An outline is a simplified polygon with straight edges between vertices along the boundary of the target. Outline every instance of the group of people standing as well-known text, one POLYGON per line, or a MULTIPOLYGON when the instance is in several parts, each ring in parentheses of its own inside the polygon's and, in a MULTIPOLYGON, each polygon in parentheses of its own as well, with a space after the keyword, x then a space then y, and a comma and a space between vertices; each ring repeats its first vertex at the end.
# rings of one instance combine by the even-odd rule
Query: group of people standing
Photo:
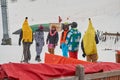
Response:
MULTIPOLYGON (((79 45, 81 37, 81 32, 77 29, 77 25, 78 26, 76 22, 73 22, 69 24, 67 23, 62 24, 62 30, 63 30, 61 34, 60 41, 60 48, 62 51, 64 57, 68 57, 78 59, 78 55, 79 45)), ((95 35, 96 35, 95 32, 94 27, 93 29, 92 23, 89 23, 89 25, 87 31, 86 31, 81 43, 81 48, 83 51, 83 55, 81 56, 85 57, 85 56, 87 57, 87 61, 94 62, 96 62, 98 58, 97 52, 96 43, 98 43, 98 40, 95 35), (96 39, 97 41, 95 44, 96 39)), ((19 41, 19 45, 21 45, 21 41, 22 39, 23 47, 23 52, 24 58, 23 62, 24 62, 28 63, 31 58, 30 49, 30 45, 32 44, 33 40, 33 33, 28 23, 28 17, 26 17, 24 22, 22 28, 20 35, 19 41)), ((57 32, 56 25, 52 25, 49 32, 47 36, 46 43, 48 47, 48 51, 50 54, 54 54, 55 49, 58 44, 59 38, 59 33, 57 32)), ((39 62, 40 60, 41 62, 40 55, 42 51, 43 46, 45 45, 44 38, 44 32, 43 30, 44 28, 41 24, 38 29, 35 32, 34 37, 36 45, 36 50, 37 56, 36 54, 35 60, 39 62)), ((89 17, 89 22, 91 22, 90 18, 89 17)))
POLYGON ((81 36, 81 34, 78 30, 77 27, 77 23, 75 22, 70 23, 72 24, 63 24, 63 33, 62 31, 60 42, 60 46, 62 50, 63 54, 63 56, 68 57, 68 51, 69 53, 69 57, 71 58, 75 58, 76 60, 78 56, 79 44, 81 36), (69 26, 71 26, 71 28, 69 31, 69 26))

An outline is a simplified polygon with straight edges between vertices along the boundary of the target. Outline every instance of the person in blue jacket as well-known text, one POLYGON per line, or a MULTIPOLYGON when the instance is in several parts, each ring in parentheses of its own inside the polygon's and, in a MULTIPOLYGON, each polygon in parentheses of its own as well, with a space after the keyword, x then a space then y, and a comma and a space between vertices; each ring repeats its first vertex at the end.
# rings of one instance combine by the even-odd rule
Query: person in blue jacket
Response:
POLYGON ((67 37, 66 38, 66 43, 68 46, 69 56, 70 58, 74 58, 77 59, 78 57, 78 56, 79 42, 81 37, 81 33, 78 31, 77 27, 77 23, 76 22, 72 22, 71 24, 71 28, 69 32, 68 33, 67 37))

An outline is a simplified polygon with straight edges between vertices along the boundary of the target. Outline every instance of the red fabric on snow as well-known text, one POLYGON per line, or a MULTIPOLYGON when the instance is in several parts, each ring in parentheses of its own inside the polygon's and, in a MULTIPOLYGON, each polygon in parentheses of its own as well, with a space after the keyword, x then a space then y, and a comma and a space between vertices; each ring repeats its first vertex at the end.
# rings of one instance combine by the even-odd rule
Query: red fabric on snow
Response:
POLYGON ((120 64, 110 62, 106 62, 94 63, 89 62, 76 59, 63 57, 61 56, 56 55, 52 54, 50 54, 46 53, 45 56, 45 63, 54 64, 80 64, 84 66, 85 68, 85 73, 94 73, 104 71, 108 71, 116 69, 114 70, 116 70, 120 69, 120 64))
MULTIPOLYGON (((12 78, 14 80, 49 80, 53 78, 64 76, 74 76, 75 74, 75 68, 77 64, 28 64, 12 63, 7 63, 9 64, 4 64, 3 63, 2 68, 9 78, 12 78)), ((120 70, 120 64, 115 63, 101 62, 99 63, 84 65, 85 69, 85 73, 87 74, 90 73, 95 73, 103 71, 119 70, 120 70)))
MULTIPOLYGON (((59 77, 64 76, 74 76, 75 74, 76 65, 80 64, 84 66, 85 72, 87 74, 101 72, 115 70, 120 70, 120 63, 103 62, 95 63, 92 64, 92 63, 87 62, 79 60, 78 61, 74 59, 70 59, 62 58, 61 56, 51 55, 47 55, 47 57, 46 58, 49 56, 53 56, 48 58, 53 58, 49 61, 49 65, 48 63, 34 64, 18 63, 13 63, 3 64, 0 66, 0 76, 7 76, 11 79, 9 80, 50 80, 50 79, 59 77), (61 64, 56 64, 56 63, 60 63, 61 64), (2 73, 7 73, 5 74, 1 74, 2 73), (54 62, 55 61, 57 62, 54 62)), ((50 60, 50 59, 45 59, 48 62, 48 60, 50 60)))
POLYGON ((7 76, 5 72, 2 67, 2 65, 0 65, 0 80, 7 76))
POLYGON ((11 78, 17 80, 48 80, 52 78, 64 76, 70 76, 75 75, 75 65, 71 65, 65 64, 66 65, 55 64, 57 65, 51 64, 28 64, 12 63, 8 63, 10 64, 6 64, 2 65, 5 71, 9 78, 11 78))

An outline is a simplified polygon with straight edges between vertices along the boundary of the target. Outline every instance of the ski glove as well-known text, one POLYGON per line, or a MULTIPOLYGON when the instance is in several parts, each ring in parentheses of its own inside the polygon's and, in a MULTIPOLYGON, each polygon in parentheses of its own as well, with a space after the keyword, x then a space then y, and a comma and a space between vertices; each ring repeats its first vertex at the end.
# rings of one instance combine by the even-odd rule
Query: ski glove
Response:
POLYGON ((19 42, 19 47, 21 44, 21 42, 19 42))
POLYGON ((85 58, 86 54, 84 53, 83 52, 82 57, 85 58))
POLYGON ((60 49, 62 49, 62 45, 60 45, 60 49))

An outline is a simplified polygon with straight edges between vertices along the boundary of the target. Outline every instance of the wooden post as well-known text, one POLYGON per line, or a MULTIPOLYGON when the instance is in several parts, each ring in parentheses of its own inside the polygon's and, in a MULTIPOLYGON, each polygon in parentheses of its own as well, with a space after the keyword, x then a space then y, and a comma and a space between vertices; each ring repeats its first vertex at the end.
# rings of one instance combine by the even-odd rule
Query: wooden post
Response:
POLYGON ((78 78, 78 80, 84 80, 85 75, 84 71, 84 67, 81 65, 77 65, 76 68, 76 73, 75 74, 78 78))

